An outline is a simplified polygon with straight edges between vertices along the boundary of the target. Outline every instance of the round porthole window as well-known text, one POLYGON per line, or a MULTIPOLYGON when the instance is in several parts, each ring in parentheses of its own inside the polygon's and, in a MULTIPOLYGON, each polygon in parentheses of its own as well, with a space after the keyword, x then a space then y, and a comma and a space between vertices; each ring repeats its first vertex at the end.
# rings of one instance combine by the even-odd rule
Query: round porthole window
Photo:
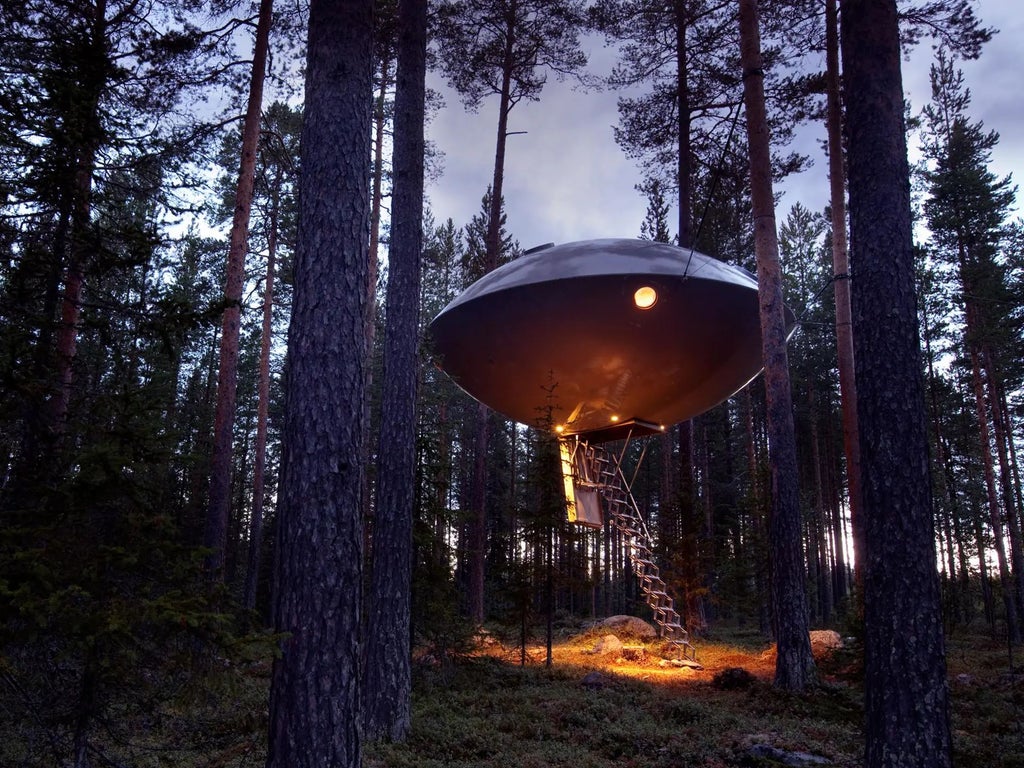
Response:
POLYGON ((634 296, 634 302, 637 307, 644 310, 649 309, 655 305, 658 298, 656 290, 652 287, 648 286, 642 286, 635 291, 634 296))

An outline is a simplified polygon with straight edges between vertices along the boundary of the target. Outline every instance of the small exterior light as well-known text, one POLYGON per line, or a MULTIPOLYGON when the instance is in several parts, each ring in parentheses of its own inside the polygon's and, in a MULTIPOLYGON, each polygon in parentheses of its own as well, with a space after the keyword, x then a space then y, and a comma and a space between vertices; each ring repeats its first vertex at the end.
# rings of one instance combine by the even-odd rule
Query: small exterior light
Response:
POLYGON ((615 415, 610 416, 610 420, 614 423, 619 421, 619 416, 615 415))
POLYGON ((562 433, 564 430, 564 425, 557 425, 554 430, 558 433, 562 433))
POLYGON ((649 309, 655 305, 658 298, 656 290, 650 286, 642 286, 635 291, 634 296, 634 302, 637 308, 644 310, 649 309))

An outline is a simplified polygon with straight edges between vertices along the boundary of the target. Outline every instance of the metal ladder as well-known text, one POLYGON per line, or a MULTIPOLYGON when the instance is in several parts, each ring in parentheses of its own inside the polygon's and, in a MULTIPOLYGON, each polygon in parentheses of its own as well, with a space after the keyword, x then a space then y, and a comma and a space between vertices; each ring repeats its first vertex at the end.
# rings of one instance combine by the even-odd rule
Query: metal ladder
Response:
POLYGON ((651 538, 622 469, 621 464, 625 449, 617 456, 600 446, 578 441, 574 447, 574 473, 580 486, 595 489, 604 500, 611 524, 623 534, 629 556, 647 603, 652 610, 655 623, 662 629, 662 637, 677 648, 682 658, 695 661, 696 651, 690 641, 689 634, 682 624, 681 617, 653 559, 651 538))

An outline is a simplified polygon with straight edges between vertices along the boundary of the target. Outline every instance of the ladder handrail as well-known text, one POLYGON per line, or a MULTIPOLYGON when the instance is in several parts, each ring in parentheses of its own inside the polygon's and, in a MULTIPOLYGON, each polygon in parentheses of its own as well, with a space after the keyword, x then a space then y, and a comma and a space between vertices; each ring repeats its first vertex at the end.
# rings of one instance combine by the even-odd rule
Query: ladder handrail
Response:
MULTIPOLYGON (((685 657, 695 660, 696 652, 689 640, 689 634, 682 623, 682 616, 675 608, 675 603, 656 563, 651 558, 653 543, 648 529, 632 491, 639 467, 639 462, 631 480, 627 481, 623 467, 629 436, 618 456, 599 446, 593 446, 576 436, 571 454, 573 481, 583 487, 595 488, 604 500, 612 524, 625 535, 625 540, 635 572, 648 605, 654 613, 654 621, 663 629, 665 638, 679 647, 685 657)), ((647 447, 645 442, 640 461, 645 456, 647 447)))

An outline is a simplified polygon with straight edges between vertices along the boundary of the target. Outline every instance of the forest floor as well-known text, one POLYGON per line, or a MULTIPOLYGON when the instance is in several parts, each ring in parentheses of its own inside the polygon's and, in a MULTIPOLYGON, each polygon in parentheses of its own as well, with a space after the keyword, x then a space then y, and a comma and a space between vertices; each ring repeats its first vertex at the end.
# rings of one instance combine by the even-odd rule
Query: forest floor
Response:
MULTIPOLYGON (((754 768, 783 765, 860 766, 863 748, 860 655, 856 646, 818 654, 820 686, 802 695, 773 689, 774 651, 754 632, 734 631, 704 638, 696 647, 701 670, 664 666, 656 643, 648 644, 641 660, 594 655, 591 650, 605 631, 592 631, 555 641, 551 668, 547 668, 545 646, 529 645, 526 664, 521 666, 521 651, 493 641, 447 665, 428 656, 415 667, 412 736, 402 745, 366 745, 364 763, 367 768, 501 767, 528 768, 571 766, 575 768, 701 766, 754 768), (748 671, 734 687, 722 683, 734 678, 721 673, 733 667, 748 671)), ((1011 661, 1006 645, 981 636, 960 633, 947 639, 955 765, 992 768, 1024 765, 1024 670, 1019 649, 1011 661)))
MULTIPOLYGON (((794 765, 853 767, 863 764, 863 703, 861 653, 855 642, 818 657, 820 684, 802 695, 774 689, 774 651, 755 630, 716 627, 695 643, 700 669, 679 668, 662 661, 660 643, 623 638, 633 659, 591 652, 608 630, 567 625, 556 632, 550 668, 542 638, 527 643, 525 665, 515 641, 500 642, 491 634, 456 655, 417 649, 414 666, 412 732, 404 744, 364 744, 364 768, 690 768, 764 768, 794 765)), ((95 716, 88 745, 94 764, 138 768, 258 768, 265 763, 271 664, 265 652, 185 674, 149 673, 111 689, 102 716, 95 716)), ((988 637, 979 623, 975 632, 959 630, 946 638, 955 765, 959 768, 1024 768, 1024 651, 988 637)), ((31 768, 69 764, 75 699, 62 695, 62 668, 58 662, 20 679, 0 654, 0 766, 31 768), (53 716, 24 704, 46 700, 54 709, 53 716)))

